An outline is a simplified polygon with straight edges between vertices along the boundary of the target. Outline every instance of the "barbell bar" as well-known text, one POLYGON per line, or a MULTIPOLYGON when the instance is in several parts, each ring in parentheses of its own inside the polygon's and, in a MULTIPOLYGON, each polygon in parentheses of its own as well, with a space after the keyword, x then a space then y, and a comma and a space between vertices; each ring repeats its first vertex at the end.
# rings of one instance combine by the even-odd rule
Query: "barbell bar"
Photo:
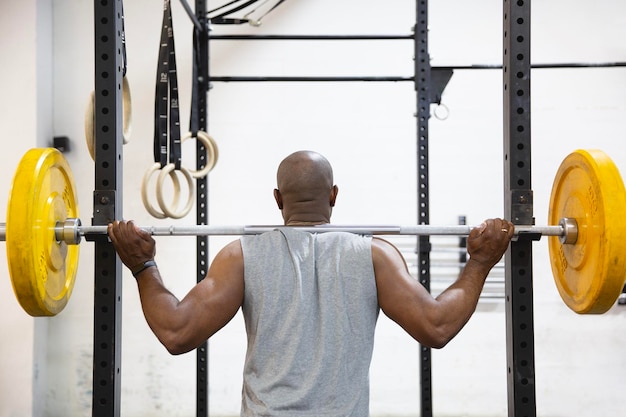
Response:
MULTIPOLYGON (((474 226, 464 225, 447 226, 425 225, 382 225, 378 226, 360 225, 343 226, 339 225, 300 226, 264 225, 246 225, 242 226, 234 225, 204 225, 172 226, 138 226, 152 236, 223 236, 256 235, 261 234, 284 227, 288 227, 302 231, 312 233, 345 232, 364 235, 413 235, 468 236, 474 226)), ((83 226, 79 218, 69 218, 62 222, 57 222, 54 227, 54 234, 57 242, 63 242, 69 245, 79 244, 82 237, 91 237, 107 235, 107 226, 83 226)), ((536 236, 557 236, 565 243, 575 243, 577 235, 577 225, 575 219, 562 219, 557 226, 535 226, 515 225, 514 239, 525 235, 536 236)), ((6 241, 6 223, 0 223, 0 241, 6 241)))
MULTIPOLYGON (((608 155, 598 150, 577 150, 566 157, 558 169, 551 192, 548 219, 550 226, 516 225, 515 239, 536 239, 547 235, 552 271, 559 294, 569 308, 580 314, 605 312, 613 305, 621 293, 626 275, 626 193, 619 171, 608 155)), ((107 235, 106 225, 83 226, 80 220, 74 179, 69 165, 61 153, 53 148, 36 148, 28 151, 20 161, 13 180, 8 206, 6 223, 0 225, 0 240, 6 241, 8 265, 12 283, 17 299, 28 314, 35 316, 49 316, 59 314, 70 298, 77 271, 80 239, 107 235)), ((348 232, 366 235, 469 235, 473 226, 462 225, 446 226, 425 225, 391 226, 351 226, 322 225, 296 228, 308 232, 348 232)), ((191 226, 151 226, 142 228, 154 236, 247 235, 259 234, 287 226, 230 226, 195 225, 191 226)))

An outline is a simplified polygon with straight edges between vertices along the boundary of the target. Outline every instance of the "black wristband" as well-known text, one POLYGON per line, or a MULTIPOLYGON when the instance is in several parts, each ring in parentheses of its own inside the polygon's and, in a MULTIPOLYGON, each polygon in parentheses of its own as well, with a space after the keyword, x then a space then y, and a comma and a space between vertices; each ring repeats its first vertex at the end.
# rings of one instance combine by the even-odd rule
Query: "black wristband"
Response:
POLYGON ((136 266, 131 270, 132 274, 136 279, 138 274, 139 274, 146 269, 153 266, 155 267, 157 266, 155 261, 153 260, 148 260, 136 266))

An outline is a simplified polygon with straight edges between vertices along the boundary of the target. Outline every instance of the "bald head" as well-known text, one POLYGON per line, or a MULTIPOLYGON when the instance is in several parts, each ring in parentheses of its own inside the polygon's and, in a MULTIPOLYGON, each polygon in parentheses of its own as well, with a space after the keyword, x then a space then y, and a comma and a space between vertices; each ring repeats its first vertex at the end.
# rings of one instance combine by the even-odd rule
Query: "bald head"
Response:
POLYGON ((277 173, 277 188, 274 192, 279 208, 283 211, 283 217, 286 224, 293 223, 330 223, 330 217, 338 189, 333 183, 333 172, 329 161, 319 153, 311 151, 298 151, 289 155, 280 163, 277 173))
POLYGON ((318 153, 311 151, 298 151, 286 157, 279 166, 277 173, 277 184, 280 191, 284 193, 299 190, 303 191, 308 190, 330 189, 333 184, 333 174, 331 165, 325 157, 318 153))

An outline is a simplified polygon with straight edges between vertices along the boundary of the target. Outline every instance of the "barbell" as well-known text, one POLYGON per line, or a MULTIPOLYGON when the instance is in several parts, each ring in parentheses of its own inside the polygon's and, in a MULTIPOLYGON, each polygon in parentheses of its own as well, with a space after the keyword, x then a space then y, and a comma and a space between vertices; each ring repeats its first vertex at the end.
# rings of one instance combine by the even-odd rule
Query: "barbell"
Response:
MULTIPOLYGON (((621 293, 626 276, 626 252, 623 246, 626 241, 626 222, 623 215, 626 204, 626 192, 618 169, 608 155, 599 150, 576 150, 564 159, 557 172, 551 193, 548 218, 550 226, 516 225, 514 239, 528 238, 535 240, 547 235, 552 271, 559 294, 569 308, 580 314, 604 313, 613 305, 621 293)), ((0 224, 0 240, 6 241, 8 267, 15 295, 23 309, 32 316, 53 316, 62 311, 71 296, 76 276, 80 243, 83 238, 107 235, 107 226, 86 226, 81 224, 73 175, 67 161, 59 151, 53 148, 33 148, 23 156, 15 173, 9 198, 6 224, 0 224)), ((310 233, 346 232, 368 235, 468 235, 473 227, 464 225, 446 226, 424 225, 394 226, 349 226, 321 225, 297 228, 310 233)), ((248 235, 264 233, 284 226, 229 226, 195 225, 189 226, 140 227, 155 236, 248 235)))
MULTIPOLYGON (((465 236, 469 235, 473 227, 464 225, 452 226, 417 225, 369 225, 326 225, 304 226, 264 225, 222 225, 218 226, 210 225, 172 226, 140 226, 141 229, 154 236, 207 236, 252 235, 261 234, 284 227, 311 233, 344 232, 365 235, 439 235, 465 236)), ((83 226, 79 218, 68 218, 62 222, 56 222, 54 228, 54 237, 56 241, 72 245, 80 244, 82 237, 92 237, 106 235, 108 226, 83 226)), ((575 242, 577 235, 577 222, 573 219, 562 219, 558 226, 516 226, 514 234, 514 241, 523 236, 530 238, 537 236, 558 236, 561 240, 575 242)), ((0 241, 6 240, 6 224, 0 223, 0 241)))

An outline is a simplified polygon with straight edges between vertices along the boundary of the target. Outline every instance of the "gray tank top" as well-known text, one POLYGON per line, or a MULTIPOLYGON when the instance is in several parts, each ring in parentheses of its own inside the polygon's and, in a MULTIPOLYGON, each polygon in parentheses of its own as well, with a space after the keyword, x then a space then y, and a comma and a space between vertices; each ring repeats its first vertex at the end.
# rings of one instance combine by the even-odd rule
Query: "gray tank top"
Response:
POLYGON ((244 259, 245 293, 242 307, 248 339, 243 379, 241 416, 304 417, 360 417, 369 416, 369 371, 372 355, 375 327, 379 311, 371 252, 371 238, 345 233, 329 233, 313 234, 291 229, 280 229, 258 236, 245 236, 241 238, 244 259))

